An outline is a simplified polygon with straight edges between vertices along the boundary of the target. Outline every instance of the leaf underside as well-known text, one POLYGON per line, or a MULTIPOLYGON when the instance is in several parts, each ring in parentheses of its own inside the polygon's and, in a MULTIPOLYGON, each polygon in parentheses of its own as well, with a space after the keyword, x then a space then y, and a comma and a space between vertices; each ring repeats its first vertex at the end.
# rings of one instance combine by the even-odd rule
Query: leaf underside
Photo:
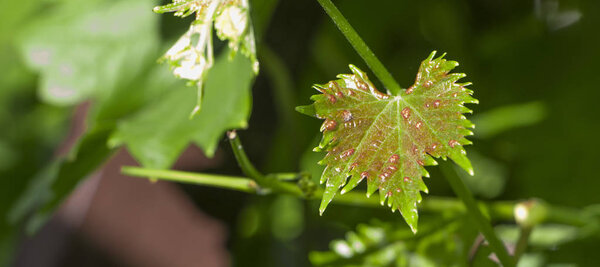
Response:
POLYGON ((451 159, 466 171, 472 174, 473 170, 462 145, 472 144, 464 137, 473 134, 469 129, 475 126, 462 115, 472 111, 462 105, 466 103, 477 103, 477 100, 471 97, 472 91, 465 88, 471 83, 456 83, 466 74, 449 72, 459 64, 454 61, 447 61, 442 56, 434 59, 435 50, 421 65, 414 85, 394 96, 379 92, 368 79, 366 74, 351 64, 352 74, 337 75, 338 79, 322 85, 313 86, 322 94, 311 96, 314 105, 299 107, 298 111, 325 120, 321 128, 324 136, 315 151, 327 151, 326 157, 318 163, 326 166, 321 177, 321 183, 327 182, 320 208, 321 215, 329 203, 340 190, 342 194, 351 190, 363 180, 367 179, 367 198, 379 189, 381 205, 386 201, 393 211, 399 210, 411 229, 416 232, 418 215, 417 205, 421 200, 420 190, 427 193, 427 188, 422 180, 422 176, 430 176, 423 166, 438 165, 434 158, 451 159))

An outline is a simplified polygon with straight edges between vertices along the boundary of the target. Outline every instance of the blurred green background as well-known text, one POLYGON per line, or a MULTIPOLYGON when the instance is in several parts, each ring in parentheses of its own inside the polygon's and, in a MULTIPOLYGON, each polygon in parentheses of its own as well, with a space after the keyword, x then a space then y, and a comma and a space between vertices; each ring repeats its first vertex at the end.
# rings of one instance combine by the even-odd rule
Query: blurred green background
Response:
MULTIPOLYGON (((191 20, 151 13, 156 1, 112 0, 77 1, 71 0, 46 0, 12 1, 2 0, 0 12, 0 200, 0 214, 6 215, 0 223, 0 262, 14 260, 31 224, 15 218, 23 218, 28 209, 70 191, 76 182, 100 166, 118 146, 124 145, 142 162, 137 154, 152 155, 148 160, 162 169, 171 166, 179 153, 191 142, 206 150, 216 151, 221 160, 202 172, 241 175, 221 131, 245 126, 238 122, 216 126, 208 120, 196 128, 171 117, 186 117, 193 104, 185 101, 195 91, 170 76, 168 68, 155 62, 187 28, 191 20), (78 160, 59 171, 58 177, 74 181, 73 185, 55 186, 54 196, 43 188, 53 179, 44 177, 56 163, 58 149, 68 137, 74 111, 82 102, 92 105, 86 119, 87 131, 79 145, 78 160), (149 153, 146 144, 155 144, 149 153)), ((359 1, 340 0, 335 3, 361 36, 404 88, 410 86, 414 80, 419 64, 432 50, 447 53, 447 58, 461 62, 457 70, 466 73, 480 105, 471 106, 475 115, 470 117, 476 124, 474 144, 468 152, 478 173, 473 177, 463 176, 478 198, 490 200, 517 200, 535 197, 557 205, 579 208, 600 202, 598 166, 600 123, 600 77, 597 73, 600 59, 600 2, 595 0, 565 0, 495 1, 491 0, 359 1)), ((309 103, 313 83, 324 83, 340 73, 347 73, 350 62, 367 71, 366 66, 315 1, 250 0, 257 37, 261 71, 251 88, 252 96, 246 95, 224 110, 206 111, 207 116, 221 116, 221 112, 237 112, 242 121, 250 114, 247 130, 238 132, 251 159, 264 172, 308 171, 318 180, 318 154, 310 151, 318 139, 319 121, 293 112, 293 107, 309 103)), ((332 205, 322 217, 318 217, 317 202, 306 202, 287 196, 255 196, 215 189, 181 185, 185 195, 193 200, 197 208, 221 222, 228 231, 227 244, 231 264, 237 266, 309 266, 309 251, 328 249, 330 240, 342 238, 358 224, 379 220, 407 228, 399 215, 380 209, 332 205)), ((598 238, 585 238, 553 247, 537 264, 572 263, 582 267, 599 265, 598 238)), ((426 180, 431 196, 453 196, 452 192, 436 168, 429 168, 433 177, 426 180)), ((67 250, 54 266, 77 266, 78 261, 67 250)), ((423 225, 440 219, 425 213, 419 222, 423 225)), ((215 88, 220 86, 218 79, 245 79, 234 69, 235 77, 214 78, 215 88)), ((217 51, 224 50, 224 43, 216 42, 217 51)), ((229 86, 247 86, 243 81, 229 86)), ((128 266, 116 260, 111 265, 128 266)))

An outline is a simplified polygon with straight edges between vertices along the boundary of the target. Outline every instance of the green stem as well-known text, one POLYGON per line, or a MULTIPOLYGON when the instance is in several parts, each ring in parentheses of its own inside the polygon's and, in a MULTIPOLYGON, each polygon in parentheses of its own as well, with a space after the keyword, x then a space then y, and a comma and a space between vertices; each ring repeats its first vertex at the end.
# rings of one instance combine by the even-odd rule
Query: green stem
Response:
POLYGON ((264 186, 266 183, 266 177, 257 170, 248 158, 246 154, 240 141, 236 131, 231 131, 227 133, 227 135, 229 140, 235 157, 243 173, 256 181, 260 186, 264 186))
MULTIPOLYGON (((158 179, 183 183, 194 184, 228 189, 255 194, 266 193, 282 193, 308 199, 320 199, 323 191, 319 189, 310 196, 306 196, 299 188, 297 184, 278 179, 273 179, 273 188, 265 188, 262 192, 255 182, 251 178, 230 176, 206 174, 171 170, 160 170, 129 166, 122 167, 122 173, 132 176, 158 179)), ((547 209, 550 213, 539 223, 557 223, 581 227, 596 222, 594 217, 590 218, 584 211, 548 205, 547 209)), ((461 214, 467 212, 463 202, 455 198, 434 196, 429 196, 423 200, 419 207, 420 211, 431 213, 444 213, 461 214)), ((479 202, 478 205, 486 209, 492 219, 503 221, 514 221, 514 209, 518 202, 510 201, 498 201, 489 203, 479 202)), ((332 201, 342 204, 370 207, 382 207, 377 198, 366 198, 364 192, 350 191, 337 197, 332 201)), ((273 174, 275 178, 279 175, 287 176, 290 174, 273 174)))
POLYGON ((494 230, 489 221, 483 214, 479 208, 478 205, 470 191, 449 164, 442 164, 441 169, 453 190, 466 206, 468 213, 471 217, 488 242, 492 250, 497 256, 503 266, 508 267, 516 266, 513 259, 508 253, 502 242, 495 233, 494 230))
POLYGON ((529 226, 522 226, 521 229, 520 235, 516 244, 514 256, 514 262, 517 263, 526 250, 528 244, 529 238, 533 229, 533 227, 529 226))
POLYGON ((329 0, 317 0, 336 25, 356 51, 362 58, 377 77, 391 94, 398 95, 402 88, 400 86, 393 77, 374 54, 362 39, 345 18, 333 3, 329 0))
POLYGON ((301 176, 301 174, 299 173, 271 173, 273 174, 268 174, 267 177, 271 177, 278 180, 285 181, 291 181, 299 179, 301 176))
POLYGON ((272 176, 266 176, 259 172, 250 161, 247 156, 240 141, 236 131, 229 131, 227 134, 229 140, 237 162, 242 170, 242 172, 254 180, 260 187, 258 190, 259 192, 266 193, 271 190, 281 193, 286 193, 296 195, 303 195, 304 193, 296 185, 287 183, 280 183, 276 177, 272 176))
POLYGON ((257 193, 257 184, 252 180, 247 178, 230 176, 216 175, 169 170, 150 169, 128 166, 124 166, 122 169, 122 173, 130 176, 149 177, 170 181, 203 185, 228 189, 250 193, 257 193))

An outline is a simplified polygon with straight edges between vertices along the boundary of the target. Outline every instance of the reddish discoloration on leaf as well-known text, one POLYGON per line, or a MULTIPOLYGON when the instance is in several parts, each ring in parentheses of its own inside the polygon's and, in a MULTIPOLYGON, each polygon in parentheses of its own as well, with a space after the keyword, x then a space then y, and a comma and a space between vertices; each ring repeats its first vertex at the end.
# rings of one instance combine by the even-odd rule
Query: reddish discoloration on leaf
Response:
POLYGON ((416 204, 421 200, 420 191, 428 192, 421 176, 429 176, 423 166, 436 164, 434 157, 450 158, 467 171, 472 172, 470 163, 466 157, 462 145, 470 142, 457 142, 472 133, 466 129, 473 126, 461 113, 470 111, 464 107, 463 103, 478 103, 470 96, 473 92, 463 87, 470 85, 456 83, 464 74, 448 73, 459 64, 453 61, 447 61, 441 57, 434 59, 432 53, 421 65, 414 85, 394 96, 380 93, 368 79, 365 73, 351 65, 352 74, 337 75, 339 79, 323 85, 314 85, 323 94, 313 96, 315 115, 326 120, 323 126, 323 138, 317 150, 329 151, 321 163, 327 165, 321 177, 321 183, 327 182, 321 205, 321 213, 343 186, 342 193, 351 190, 366 177, 368 187, 367 196, 379 190, 382 204, 387 200, 393 210, 398 209, 412 229, 416 232, 417 216, 416 204))
POLYGON ((334 120, 326 119, 323 124, 321 128, 321 131, 330 131, 335 129, 337 125, 337 122, 334 120))

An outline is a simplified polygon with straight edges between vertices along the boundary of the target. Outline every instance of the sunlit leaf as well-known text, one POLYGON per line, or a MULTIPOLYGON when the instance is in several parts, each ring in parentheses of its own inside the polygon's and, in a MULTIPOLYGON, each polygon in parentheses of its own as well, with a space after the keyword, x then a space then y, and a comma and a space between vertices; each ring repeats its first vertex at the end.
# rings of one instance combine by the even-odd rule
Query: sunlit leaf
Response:
POLYGON ((433 158, 450 158, 466 171, 472 174, 473 170, 462 145, 472 144, 464 137, 473 134, 469 129, 474 125, 464 117, 463 113, 471 113, 469 109, 463 106, 464 103, 477 103, 477 100, 471 97, 472 91, 465 88, 471 83, 456 83, 466 75, 458 73, 448 73, 459 64, 454 61, 448 61, 440 57, 434 59, 434 51, 421 65, 414 85, 394 96, 379 92, 368 79, 365 73, 350 64, 353 74, 338 75, 338 80, 314 87, 323 94, 313 95, 314 105, 299 107, 298 111, 325 120, 321 128, 323 137, 316 151, 326 150, 328 153, 320 163, 327 165, 321 177, 321 183, 327 182, 320 209, 321 214, 340 189, 342 194, 355 188, 363 179, 367 180, 367 197, 379 189, 381 205, 386 202, 393 210, 399 210, 413 231, 417 231, 417 203, 421 201, 420 191, 428 192, 421 176, 429 176, 424 166, 437 164, 433 158))

